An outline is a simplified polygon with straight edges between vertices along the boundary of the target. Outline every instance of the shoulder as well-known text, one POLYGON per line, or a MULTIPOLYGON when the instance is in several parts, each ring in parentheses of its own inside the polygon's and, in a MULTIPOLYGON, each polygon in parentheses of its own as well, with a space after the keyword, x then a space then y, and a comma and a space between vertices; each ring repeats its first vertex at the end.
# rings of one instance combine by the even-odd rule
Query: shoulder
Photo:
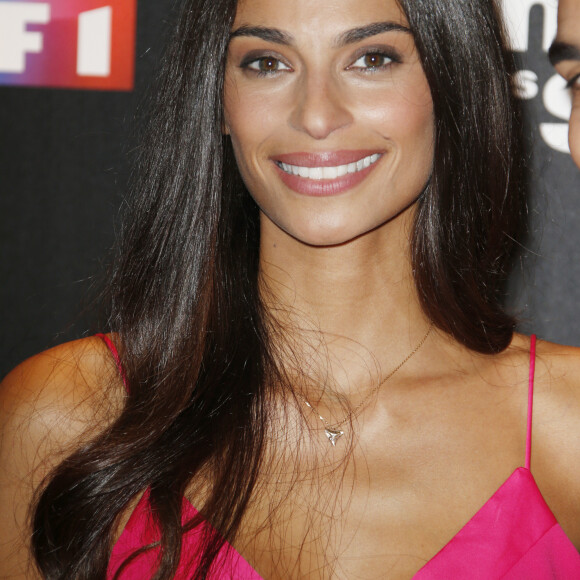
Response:
POLYGON ((570 538, 580 549, 580 348, 561 345, 538 339, 536 352, 533 408, 532 471, 540 489, 552 511, 570 538))
POLYGON ((64 458, 107 426, 120 412, 123 406, 124 389, 111 353, 100 338, 94 337, 67 343, 38 354, 15 368, 0 384, 0 512, 6 516, 0 530, 0 558, 11 577, 20 578, 37 577, 31 571, 31 559, 27 544, 29 513, 37 489, 46 477, 64 458))
MULTIPOLYGON (((536 394, 548 389, 555 395, 560 394, 568 394, 574 396, 579 393, 580 385, 580 348, 558 344, 537 338, 534 357, 536 394)), ((512 365, 516 368, 523 367, 529 368, 531 361, 531 337, 516 333, 509 348, 499 356, 508 365, 512 365)))
POLYGON ((577 383, 580 387, 580 348, 573 346, 568 346, 538 339, 537 344, 536 359, 539 364, 545 366, 546 370, 556 378, 564 381, 571 386, 577 383))
POLYGON ((535 359, 534 402, 537 409, 537 427, 541 430, 543 424, 549 425, 555 422, 560 425, 559 432, 566 424, 570 430, 570 436, 575 432, 580 436, 580 348, 538 340, 535 359))
POLYGON ((113 357, 103 341, 96 336, 59 345, 32 357, 14 369, 0 384, 0 409, 2 430, 18 426, 51 433, 51 438, 65 444, 73 440, 90 426, 111 416, 111 410, 121 407, 124 394, 123 388, 113 357))

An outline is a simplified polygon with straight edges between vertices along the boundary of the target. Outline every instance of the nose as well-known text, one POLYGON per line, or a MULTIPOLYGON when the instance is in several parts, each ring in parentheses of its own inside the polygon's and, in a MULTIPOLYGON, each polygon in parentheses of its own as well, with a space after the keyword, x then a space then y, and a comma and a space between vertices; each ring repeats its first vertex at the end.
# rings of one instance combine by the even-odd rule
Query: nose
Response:
POLYGON ((348 125, 353 119, 348 109, 344 94, 341 90, 339 81, 318 74, 307 76, 296 88, 296 102, 290 117, 290 123, 293 128, 306 133, 313 138, 319 140, 325 139, 335 131, 348 125))

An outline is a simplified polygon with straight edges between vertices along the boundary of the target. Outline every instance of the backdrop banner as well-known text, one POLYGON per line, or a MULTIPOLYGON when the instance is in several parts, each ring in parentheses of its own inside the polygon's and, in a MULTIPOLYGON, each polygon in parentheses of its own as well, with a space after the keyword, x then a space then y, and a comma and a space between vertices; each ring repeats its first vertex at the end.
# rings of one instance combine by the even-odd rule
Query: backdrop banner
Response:
POLYGON ((535 332, 541 338, 569 344, 580 345, 580 312, 577 306, 580 299, 580 261, 576 258, 580 240, 580 173, 570 158, 567 139, 569 114, 571 109, 571 93, 548 62, 547 52, 557 32, 557 0, 502 0, 513 48, 519 59, 519 95, 523 100, 525 108, 530 162, 529 236, 519 256, 511 281, 508 302, 513 310, 520 315, 520 330, 529 333, 535 332))
MULTIPOLYGON (((152 83, 166 35, 175 17, 168 2, 125 0, 0 0, 0 322, 0 375, 28 356, 57 343, 95 332, 96 311, 86 299, 105 277, 109 249, 113 243, 117 213, 127 188, 131 153, 138 145, 132 135, 139 123, 138 108, 152 83)), ((520 329, 546 339, 580 346, 580 263, 576 258, 576 248, 580 246, 580 172, 571 161, 567 144, 567 118, 571 107, 570 93, 548 63, 546 52, 556 33, 556 0, 503 0, 503 7, 519 66, 517 89, 525 108, 530 172, 529 235, 517 258, 506 303, 520 317, 520 329)))

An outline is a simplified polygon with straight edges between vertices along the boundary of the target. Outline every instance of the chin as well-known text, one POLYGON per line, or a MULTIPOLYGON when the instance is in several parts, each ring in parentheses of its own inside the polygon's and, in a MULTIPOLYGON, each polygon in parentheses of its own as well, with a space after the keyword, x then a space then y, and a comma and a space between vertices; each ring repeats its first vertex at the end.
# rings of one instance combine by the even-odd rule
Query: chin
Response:
POLYGON ((288 231, 286 232, 299 242, 314 247, 336 247, 347 244, 364 236, 377 228, 372 228, 362 232, 358 230, 354 231, 348 229, 344 227, 328 228, 324 228, 318 227, 312 231, 303 229, 294 232, 288 231))

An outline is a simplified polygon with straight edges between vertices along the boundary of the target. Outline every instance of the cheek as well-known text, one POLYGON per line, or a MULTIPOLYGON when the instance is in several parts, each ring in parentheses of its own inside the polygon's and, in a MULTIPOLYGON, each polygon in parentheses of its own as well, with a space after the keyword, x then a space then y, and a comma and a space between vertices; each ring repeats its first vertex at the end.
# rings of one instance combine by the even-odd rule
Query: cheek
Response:
POLYGON ((226 96, 225 117, 225 131, 230 137, 237 162, 243 177, 246 178, 247 169, 255 155, 255 151, 260 139, 260 133, 251 104, 245 104, 241 101, 231 99, 226 96))
POLYGON ((577 166, 580 168, 580 99, 577 95, 576 102, 570 118, 569 135, 569 140, 571 155, 577 166))
POLYGON ((385 137, 397 142, 404 147, 413 147, 417 152, 422 151, 424 147, 431 149, 434 131, 433 114, 433 105, 428 85, 416 81, 409 86, 401 86, 382 94, 378 92, 364 103, 359 103, 359 107, 366 112, 365 116, 370 124, 385 137))
POLYGON ((434 135, 433 102, 429 90, 425 89, 420 95, 409 98, 402 96, 396 117, 393 121, 399 133, 404 135, 406 133, 410 141, 417 140, 422 140, 431 149, 434 135))
POLYGON ((262 146, 271 136, 276 134, 279 129, 279 122, 280 116, 279 112, 272 103, 266 102, 262 99, 250 97, 237 91, 226 91, 224 100, 225 104, 224 116, 225 120, 224 127, 225 132, 230 135, 239 163, 243 155, 246 164, 260 157, 260 151, 262 146))
POLYGON ((279 88, 277 92, 271 89, 265 90, 263 86, 258 83, 254 84, 243 78, 236 77, 231 71, 226 77, 226 83, 224 91, 224 115, 228 132, 236 134, 238 140, 245 140, 249 138, 258 139, 273 129, 274 125, 280 122, 284 91, 279 88))
POLYGON ((418 180, 423 184, 431 172, 433 163, 434 141, 434 129, 433 108, 430 99, 428 103, 403 103, 391 118, 388 126, 392 136, 395 140, 399 158, 398 165, 401 170, 400 178, 406 178, 413 176, 412 181, 418 180))

